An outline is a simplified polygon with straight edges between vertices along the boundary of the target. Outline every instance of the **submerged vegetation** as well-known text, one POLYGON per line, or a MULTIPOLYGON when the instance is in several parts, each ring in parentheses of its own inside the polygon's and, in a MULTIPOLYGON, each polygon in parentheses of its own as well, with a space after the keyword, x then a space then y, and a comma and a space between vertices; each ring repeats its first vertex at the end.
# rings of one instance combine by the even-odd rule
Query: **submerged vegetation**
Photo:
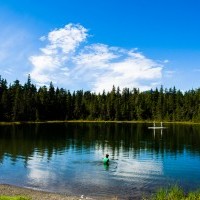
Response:
POLYGON ((30 76, 28 76, 27 82, 22 86, 18 80, 8 86, 7 81, 0 76, 0 121, 5 121, 9 122, 14 121, 35 121, 58 120, 107 120, 111 121, 118 120, 124 121, 139 120, 154 120, 177 121, 187 121, 200 122, 200 88, 195 90, 191 90, 183 93, 175 88, 165 89, 162 86, 158 89, 142 92, 135 88, 131 89, 127 88, 122 89, 113 87, 111 91, 106 93, 105 91, 100 94, 98 94, 88 91, 79 90, 72 93, 68 90, 61 88, 55 88, 51 82, 49 87, 43 86, 39 88, 32 84, 30 76))

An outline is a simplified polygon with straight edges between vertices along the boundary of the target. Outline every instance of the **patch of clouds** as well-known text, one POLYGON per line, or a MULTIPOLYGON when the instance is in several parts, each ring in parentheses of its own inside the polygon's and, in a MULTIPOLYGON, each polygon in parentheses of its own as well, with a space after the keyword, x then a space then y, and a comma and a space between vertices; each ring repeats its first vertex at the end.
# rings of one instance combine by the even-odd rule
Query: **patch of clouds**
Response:
POLYGON ((46 36, 42 36, 39 40, 46 41, 47 39, 47 44, 44 48, 40 48, 40 53, 41 54, 29 57, 29 59, 33 66, 33 70, 30 73, 33 79, 39 84, 46 84, 51 81, 55 83, 62 82, 68 75, 69 70, 67 66, 72 58, 72 55, 75 51, 79 44, 85 40, 87 36, 87 30, 80 25, 67 24, 64 28, 57 29, 52 31, 46 36))
POLYGON ((30 73, 33 80, 35 80, 38 85, 46 85, 51 81, 56 84, 65 88, 69 88, 73 90, 82 89, 97 92, 107 91, 111 90, 113 85, 118 86, 121 88, 127 87, 132 88, 134 87, 143 90, 147 90, 155 86, 161 80, 163 67, 168 61, 166 60, 162 62, 153 60, 148 58, 136 49, 129 49, 114 47, 99 43, 92 44, 88 44, 87 41, 89 35, 87 29, 79 24, 69 24, 62 28, 53 30, 46 35, 41 37, 40 40, 45 43, 44 47, 40 49, 38 55, 30 56, 29 59, 33 67, 30 73))

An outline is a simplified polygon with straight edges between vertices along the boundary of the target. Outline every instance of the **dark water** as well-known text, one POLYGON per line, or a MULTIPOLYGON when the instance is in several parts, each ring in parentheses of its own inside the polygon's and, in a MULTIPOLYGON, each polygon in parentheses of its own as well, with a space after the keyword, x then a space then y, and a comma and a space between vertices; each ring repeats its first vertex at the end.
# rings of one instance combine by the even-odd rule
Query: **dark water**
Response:
POLYGON ((3 183, 62 193, 81 195, 89 197, 97 196, 102 197, 111 196, 109 197, 117 196, 121 199, 140 199, 142 196, 152 194, 158 188, 178 184, 183 187, 186 191, 200 188, 200 125, 168 125, 167 129, 155 131, 148 129, 148 124, 86 123, 61 123, 59 124, 49 124, 0 126, 0 183, 3 183), (102 159, 107 152, 110 156, 110 165, 105 167, 102 163, 102 159))

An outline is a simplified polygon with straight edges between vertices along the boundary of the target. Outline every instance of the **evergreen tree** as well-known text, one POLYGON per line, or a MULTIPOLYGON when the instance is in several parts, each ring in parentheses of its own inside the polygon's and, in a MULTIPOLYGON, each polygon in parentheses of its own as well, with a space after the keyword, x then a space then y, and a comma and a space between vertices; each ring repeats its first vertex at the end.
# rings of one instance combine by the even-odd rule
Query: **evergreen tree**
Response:
POLYGON ((20 80, 16 80, 11 88, 13 105, 12 108, 12 119, 13 121, 17 121, 24 120, 23 116, 24 112, 24 103, 22 98, 21 97, 23 96, 22 87, 19 81, 20 80))
POLYGON ((31 83, 31 79, 30 75, 28 75, 28 79, 26 83, 24 84, 23 91, 23 96, 24 108, 24 112, 23 116, 24 120, 27 120, 32 121, 36 120, 36 97, 37 91, 36 87, 32 84, 31 83))
POLYGON ((97 120, 99 119, 104 120, 157 120, 180 121, 193 121, 200 122, 200 89, 186 91, 184 93, 174 87, 164 90, 162 86, 158 89, 140 92, 139 89, 133 88, 130 92, 129 88, 125 88, 121 91, 119 87, 114 86, 110 92, 105 92, 97 94, 89 91, 78 90, 72 93, 61 88, 54 88, 52 81, 48 88, 44 86, 38 89, 32 84, 30 75, 28 75, 27 82, 22 86, 18 80, 14 81, 14 83, 7 86, 7 81, 0 76, 0 121, 17 121, 62 120, 84 119, 97 120))

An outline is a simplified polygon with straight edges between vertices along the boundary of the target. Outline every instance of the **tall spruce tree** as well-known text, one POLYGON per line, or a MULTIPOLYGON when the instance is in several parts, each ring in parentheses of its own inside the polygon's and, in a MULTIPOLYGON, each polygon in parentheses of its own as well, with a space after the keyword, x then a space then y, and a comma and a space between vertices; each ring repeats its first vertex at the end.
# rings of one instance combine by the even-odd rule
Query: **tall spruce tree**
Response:
POLYGON ((0 76, 0 121, 30 121, 41 120, 61 120, 86 119, 95 120, 99 119, 104 120, 157 120, 180 121, 193 121, 200 122, 200 89, 194 89, 184 92, 182 92, 174 87, 164 90, 162 86, 158 89, 141 92, 134 87, 131 91, 129 88, 119 89, 121 88, 113 86, 112 90, 108 92, 102 91, 104 92, 98 94, 88 91, 79 90, 72 93, 68 90, 67 91, 62 88, 57 88, 55 89, 52 82, 50 83, 49 87, 43 86, 38 89, 31 82, 31 77, 29 75, 26 83, 22 86, 18 80, 14 81, 14 83, 7 86, 7 81, 0 76))

